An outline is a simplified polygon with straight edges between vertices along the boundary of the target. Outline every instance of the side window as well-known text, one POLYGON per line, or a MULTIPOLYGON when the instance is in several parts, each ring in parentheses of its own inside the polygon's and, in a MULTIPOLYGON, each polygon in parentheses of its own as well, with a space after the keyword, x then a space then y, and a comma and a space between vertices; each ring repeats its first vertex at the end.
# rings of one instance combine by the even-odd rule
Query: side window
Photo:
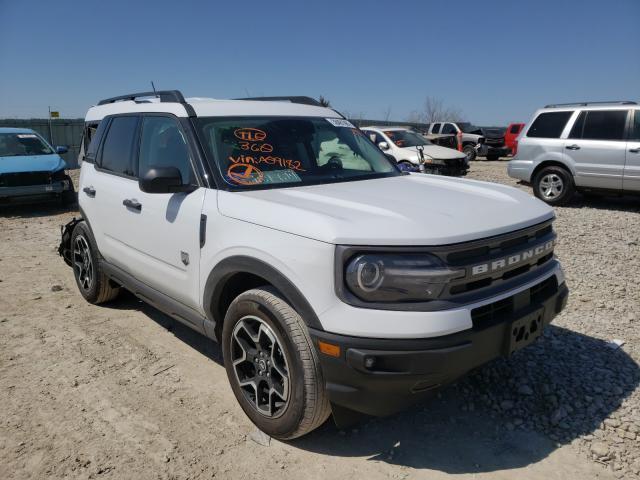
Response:
POLYGON ((442 134, 453 134, 457 133, 455 128, 453 124, 449 123, 445 123, 442 130, 442 134))
POLYGON ((510 133, 513 134, 518 134, 520 131, 522 126, 520 125, 512 125, 510 129, 510 133))
POLYGON ((631 140, 640 141, 640 110, 634 110, 634 121, 633 121, 630 133, 629 140, 631 140))
POLYGON ((93 164, 95 161, 100 141, 104 134, 106 127, 109 122, 108 120, 102 120, 97 126, 94 124, 87 124, 85 131, 85 155, 83 160, 93 164), (91 135, 91 139, 87 139, 87 135, 91 135))
POLYGON ((441 124, 439 123, 438 123, 433 124, 433 125, 431 133, 434 134, 438 134, 440 131, 441 124))
MULTIPOLYGON (((385 142, 389 144, 390 142, 379 133, 376 133, 374 143, 377 145, 382 142, 385 142)), ((391 146, 390 144, 389 146, 391 146)))
POLYGON ((609 111, 603 110, 593 110, 582 113, 587 113, 584 123, 582 138, 594 140, 624 140, 624 131, 628 113, 627 110, 613 110, 609 111))
POLYGON ((567 122, 573 113, 572 111, 561 111, 557 112, 545 112, 540 114, 535 120, 527 132, 527 137, 540 138, 559 138, 563 131, 567 122))
POLYGON ((187 144, 176 120, 172 118, 163 116, 143 116, 142 133, 139 156, 139 177, 144 176, 149 169, 155 167, 175 167, 180 170, 183 182, 187 184, 193 182, 193 176, 187 144))
POLYGON ((135 172, 133 166, 133 157, 137 128, 139 120, 137 116, 124 116, 122 117, 115 117, 112 119, 103 144, 99 165, 103 169, 119 174, 130 176, 134 176, 135 172))

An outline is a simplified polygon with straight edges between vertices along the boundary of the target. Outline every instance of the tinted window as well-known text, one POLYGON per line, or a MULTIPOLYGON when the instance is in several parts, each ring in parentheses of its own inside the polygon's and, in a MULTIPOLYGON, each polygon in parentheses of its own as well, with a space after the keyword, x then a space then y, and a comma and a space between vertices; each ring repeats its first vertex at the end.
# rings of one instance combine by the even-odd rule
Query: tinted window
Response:
POLYGON ((568 120, 571 116, 573 112, 569 111, 563 111, 559 112, 549 112, 541 113, 532 124, 527 133, 527 137, 542 138, 559 138, 568 120))
POLYGON ((573 126, 569 135, 569 138, 574 139, 581 139, 583 133, 584 123, 587 112, 582 111, 579 115, 573 126))
POLYGON ((587 114, 584 123, 582 138, 596 140, 623 140, 627 114, 627 110, 615 110, 611 111, 597 110, 582 112, 587 114))
POLYGON ((439 133, 441 125, 440 123, 435 123, 434 125, 433 123, 432 133, 435 134, 439 133))
POLYGON ((442 130, 442 134, 453 134, 457 133, 455 127, 450 123, 445 123, 442 130))
POLYGON ((513 125, 512 127, 511 125, 510 132, 512 134, 518 134, 520 131, 522 127, 522 125, 513 125))
POLYGON ((134 176, 133 159, 134 146, 138 121, 138 117, 134 116, 126 116, 122 117, 116 117, 112 119, 103 145, 100 164, 101 168, 117 173, 130 176, 134 176))
POLYGON ((86 151, 84 161, 93 162, 95 161, 96 156, 100 140, 103 136, 108 120, 102 120, 95 130, 95 124, 88 125, 85 131, 86 151), (86 137, 90 136, 90 138, 86 137))
POLYGON ((184 183, 191 183, 193 179, 192 172, 187 145, 184 137, 175 119, 167 117, 144 117, 139 157, 139 176, 143 176, 151 167, 167 167, 172 166, 179 169, 184 183))
POLYGON ((634 120, 630 134, 629 140, 640 140, 640 110, 635 110, 634 113, 634 120))

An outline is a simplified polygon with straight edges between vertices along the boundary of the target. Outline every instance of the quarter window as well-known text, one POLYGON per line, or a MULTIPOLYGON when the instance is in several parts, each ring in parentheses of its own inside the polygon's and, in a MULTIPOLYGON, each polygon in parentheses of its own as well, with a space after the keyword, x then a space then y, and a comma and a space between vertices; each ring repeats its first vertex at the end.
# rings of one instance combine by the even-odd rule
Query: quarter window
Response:
POLYGON ((106 170, 119 174, 130 176, 134 176, 133 159, 134 147, 138 122, 138 116, 113 117, 101 152, 100 167, 106 170))
POLYGON ((513 125, 512 127, 511 125, 510 132, 512 134, 518 134, 520 131, 522 127, 521 125, 513 125))
POLYGON ((532 124, 527 133, 527 137, 542 138, 559 138, 566 124, 573 112, 571 111, 560 111, 558 112, 545 112, 540 114, 532 124))
POLYGON ((144 176, 152 167, 175 167, 179 169, 184 183, 191 183, 193 178, 187 145, 184 137, 175 119, 162 116, 144 116, 139 158, 139 177, 144 176))
POLYGON ((635 110, 634 113, 634 122, 633 122, 631 130, 629 139, 632 140, 640 141, 640 110, 635 110))

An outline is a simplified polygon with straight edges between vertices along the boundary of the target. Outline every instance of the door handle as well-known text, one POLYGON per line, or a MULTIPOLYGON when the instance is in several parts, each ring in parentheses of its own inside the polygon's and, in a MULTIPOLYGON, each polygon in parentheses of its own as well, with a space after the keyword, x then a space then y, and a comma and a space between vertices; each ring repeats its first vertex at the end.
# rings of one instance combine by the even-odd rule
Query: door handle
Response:
POLYGON ((640 153, 640 148, 632 148, 634 149, 630 149, 629 152, 634 153, 640 153))
POLYGON ((141 203, 140 203, 133 199, 126 199, 122 202, 125 207, 139 211, 141 211, 142 207, 141 203))
POLYGON ((571 150, 579 150, 580 148, 580 146, 573 144, 574 145, 569 145, 565 147, 566 149, 571 150))
POLYGON ((83 190, 84 193, 88 196, 93 198, 96 194, 96 190, 92 187, 84 187, 83 190))

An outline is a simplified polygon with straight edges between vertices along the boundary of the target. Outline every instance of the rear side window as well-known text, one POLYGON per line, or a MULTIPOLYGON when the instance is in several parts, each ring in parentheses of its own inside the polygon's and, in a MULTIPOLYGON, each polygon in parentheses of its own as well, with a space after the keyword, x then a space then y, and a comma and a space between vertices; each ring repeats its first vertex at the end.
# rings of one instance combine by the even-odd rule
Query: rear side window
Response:
MULTIPOLYGON (((609 111, 601 110, 591 110, 593 111, 582 112, 581 115, 586 114, 581 139, 600 140, 624 140, 624 133, 627 116, 627 110, 613 110, 609 111)), ((581 138, 579 137, 571 137, 574 138, 581 138)))
POLYGON ((511 125, 510 132, 512 134, 518 134, 520 131, 522 127, 522 125, 513 125, 512 127, 511 125))
POLYGON ((434 123, 432 129, 432 133, 435 134, 439 133, 441 125, 440 123, 434 123))
POLYGON ((129 176, 134 176, 133 157, 138 121, 138 117, 134 116, 124 116, 122 117, 114 117, 111 122, 103 144, 100 162, 100 168, 119 174, 129 176))
POLYGON ((527 132, 527 137, 540 138, 559 138, 566 124, 573 112, 571 111, 561 111, 559 112, 545 112, 540 114, 535 120, 527 132))

